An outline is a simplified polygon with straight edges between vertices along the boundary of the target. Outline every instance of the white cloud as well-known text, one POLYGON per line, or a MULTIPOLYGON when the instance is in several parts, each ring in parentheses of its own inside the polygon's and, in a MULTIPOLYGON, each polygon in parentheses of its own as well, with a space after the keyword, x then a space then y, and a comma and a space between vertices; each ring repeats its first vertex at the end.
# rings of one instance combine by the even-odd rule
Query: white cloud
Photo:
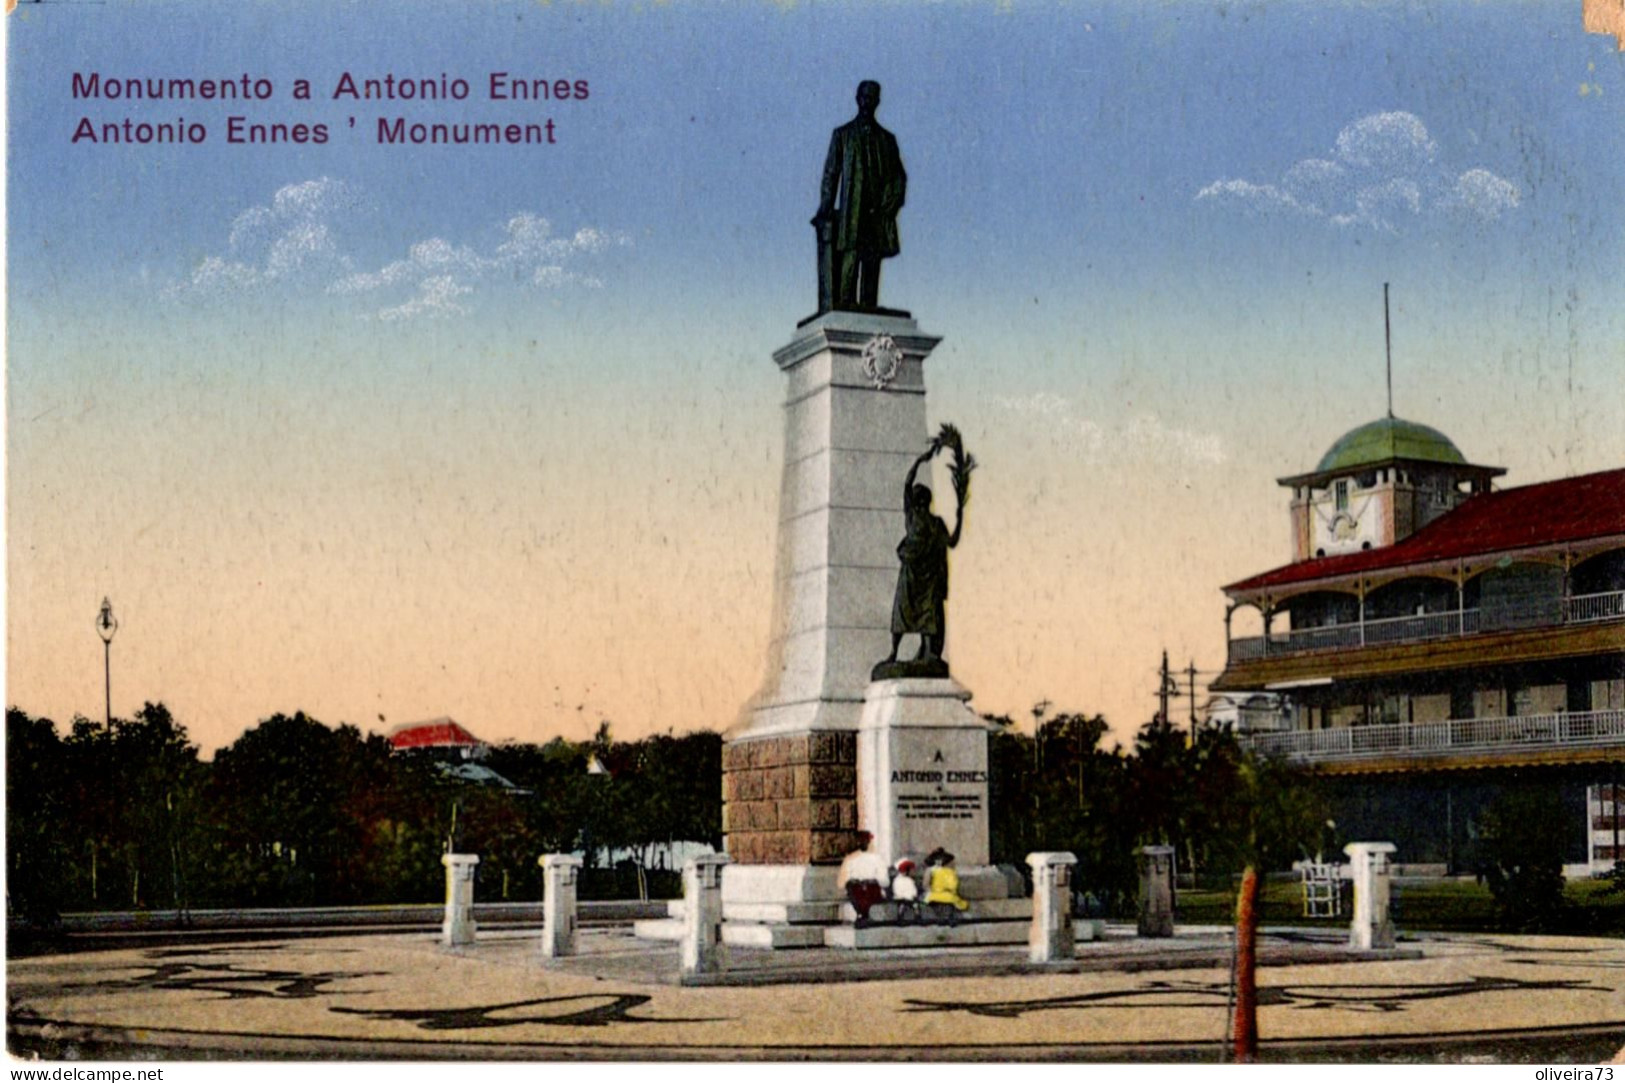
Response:
POLYGON ((455 298, 471 295, 482 281, 499 277, 553 290, 567 287, 602 288, 603 280, 571 268, 581 258, 599 255, 613 246, 630 246, 629 238, 585 226, 565 238, 556 236, 548 219, 528 211, 512 215, 502 227, 502 239, 485 255, 468 245, 455 245, 437 236, 410 246, 406 259, 394 261, 374 272, 353 273, 333 283, 329 291, 336 294, 364 293, 413 283, 419 292, 405 303, 377 311, 378 319, 395 320, 421 316, 443 316, 467 311, 455 298))
POLYGON ((228 261, 220 257, 211 256, 206 258, 195 268, 190 280, 190 285, 200 290, 235 289, 250 287, 259 280, 260 274, 256 269, 238 262, 228 261))
POLYGON ((1349 186, 1349 172, 1344 166, 1326 159, 1312 158, 1295 163, 1283 177, 1283 186, 1304 210, 1312 214, 1322 213, 1324 208, 1337 205, 1344 200, 1349 186))
POLYGON ((167 297, 208 296, 261 289, 277 283, 326 278, 348 269, 348 262, 335 238, 334 227, 341 224, 360 202, 356 192, 343 182, 324 177, 278 188, 269 204, 249 207, 234 218, 228 236, 226 254, 204 257, 184 282, 170 285, 164 292, 167 297))
POLYGON ((1286 170, 1278 182, 1228 178, 1212 182, 1196 192, 1196 201, 1236 205, 1256 214, 1290 214, 1324 220, 1335 227, 1372 229, 1397 233, 1438 213, 1465 212, 1491 222, 1520 204, 1519 191, 1512 183, 1481 167, 1458 174, 1438 160, 1439 147, 1420 118, 1405 111, 1389 111, 1361 117, 1340 130, 1328 155, 1301 159, 1286 170))
POLYGON ((1453 194, 1456 204, 1485 220, 1493 220, 1520 205, 1520 194, 1515 185, 1483 169, 1472 169, 1463 173, 1457 178, 1453 194))
POLYGON ((423 279, 418 284, 418 294, 404 304, 380 310, 377 315, 380 320, 391 321, 423 316, 434 318, 464 314, 468 311, 466 307, 457 303, 457 298, 471 294, 474 289, 459 283, 450 275, 437 275, 423 279))
POLYGON ((353 187, 324 176, 278 189, 268 203, 249 207, 232 219, 225 253, 204 257, 185 280, 163 290, 167 298, 209 297, 295 285, 321 290, 330 295, 365 297, 380 305, 372 315, 387 321, 456 315, 470 311, 462 302, 486 282, 509 281, 547 289, 571 287, 601 288, 604 280, 579 269, 578 264, 630 243, 627 237, 587 226, 558 237, 548 219, 531 212, 514 213, 500 228, 500 238, 486 249, 436 236, 409 245, 405 255, 373 270, 357 270, 341 241, 362 201, 353 187))
POLYGON ((1421 120, 1411 113, 1395 111, 1369 115, 1347 126, 1337 136, 1335 145, 1337 156, 1348 165, 1403 172, 1414 171, 1433 159, 1438 148, 1421 120))
POLYGON ((1026 398, 999 397, 994 400, 998 406, 1033 419, 1073 451, 1082 462, 1098 464, 1142 462, 1151 459, 1168 459, 1196 465, 1217 465, 1226 461, 1223 439, 1215 432, 1195 432, 1167 425, 1156 414, 1142 413, 1108 427, 1093 419, 1078 416, 1069 400, 1053 393, 1041 392, 1026 398))
POLYGON ((328 288, 331 294, 361 293, 406 283, 420 283, 430 276, 446 276, 458 273, 475 274, 482 269, 482 261, 473 250, 465 246, 457 246, 438 237, 419 242, 409 247, 407 258, 391 262, 375 272, 359 272, 348 275, 332 283, 328 288))
POLYGON ((1411 180, 1396 177, 1361 189, 1356 193, 1355 202, 1358 213, 1353 221, 1396 232, 1402 224, 1422 212, 1422 197, 1420 187, 1411 180))
POLYGON ((1273 185, 1267 184, 1261 185, 1242 180, 1220 180, 1205 187, 1196 195, 1199 200, 1227 201, 1250 209, 1267 210, 1280 209, 1313 213, 1312 209, 1301 204, 1289 193, 1273 185))

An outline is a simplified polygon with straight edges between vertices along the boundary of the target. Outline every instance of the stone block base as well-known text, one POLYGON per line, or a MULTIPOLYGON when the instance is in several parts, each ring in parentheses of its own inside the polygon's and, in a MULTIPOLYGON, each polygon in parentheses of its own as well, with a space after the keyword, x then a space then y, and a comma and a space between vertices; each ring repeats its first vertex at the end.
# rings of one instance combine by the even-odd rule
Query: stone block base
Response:
MULTIPOLYGON (((723 913, 725 925, 817 925, 852 924, 857 914, 849 903, 822 902, 790 903, 725 903, 723 913)), ((1026 898, 990 898, 971 901, 969 909, 961 913, 964 920, 979 921, 1027 921, 1031 918, 1032 902, 1026 898)), ((875 904, 870 915, 876 922, 887 923, 896 921, 896 904, 888 901, 875 904)), ((683 900, 674 900, 667 903, 668 919, 681 919, 685 913, 683 900)), ((650 924, 647 920, 636 925, 650 924)), ((916 911, 923 913, 923 906, 916 911)))
MULTIPOLYGON (((965 946, 1016 945, 1026 943, 1030 932, 1029 920, 982 920, 965 922, 956 926, 915 924, 878 924, 859 929, 848 923, 799 925, 724 922, 721 939, 728 946, 775 950, 827 947, 848 950, 867 950, 965 946)), ((680 941, 683 927, 680 918, 638 921, 633 928, 638 939, 680 941)), ((1099 941, 1104 937, 1104 921, 1080 918, 1073 923, 1077 942, 1099 941)), ((1008 900, 1016 904, 1027 900, 1008 900)))
POLYGON ((724 907, 751 904, 839 903, 843 897, 836 887, 838 865, 735 865, 728 867, 723 880, 723 901, 724 907))
POLYGON ((723 746, 723 824, 725 848, 736 865, 837 865, 855 845, 857 822, 856 734, 843 731, 821 731, 801 734, 736 740, 723 746))
POLYGON ((860 929, 850 925, 832 927, 825 930, 824 942, 827 947, 854 950, 943 946, 973 946, 1026 944, 1028 936, 1027 924, 1018 922, 991 922, 952 926, 942 925, 878 925, 860 929))
MULTIPOLYGON (((971 901, 968 909, 959 913, 962 921, 1030 921, 1033 901, 1026 898, 1010 899, 985 899, 971 901)), ((896 918, 896 903, 882 901, 870 910, 871 919, 878 923, 894 923, 896 918)), ((849 903, 840 906, 840 923, 850 924, 855 921, 856 913, 849 903)), ((919 903, 916 911, 922 914, 927 912, 925 904, 919 903)))
POLYGON ((682 939, 684 927, 681 916, 662 919, 644 919, 633 921, 633 931, 635 938, 645 940, 678 942, 682 939))
MULTIPOLYGON (((853 928, 855 912, 835 888, 836 866, 730 865, 722 872, 722 944, 771 950, 829 946, 845 948, 897 946, 889 936, 870 936, 861 942, 852 938, 854 931, 868 934, 884 929, 905 929, 904 942, 963 944, 1023 944, 1031 922, 1032 900, 1011 895, 1007 878, 997 867, 977 866, 961 870, 961 894, 971 905, 960 917, 966 924, 952 928, 925 924, 896 925, 895 903, 882 902, 870 912, 877 925, 861 931, 853 928), (944 939, 924 930, 939 930, 948 936, 944 939)), ((635 937, 652 940, 680 940, 687 900, 669 901, 666 919, 638 921, 634 926, 635 937)))
POLYGON ((815 925, 761 924, 746 924, 725 922, 722 930, 723 942, 729 946, 776 950, 811 948, 824 946, 825 926, 815 925))

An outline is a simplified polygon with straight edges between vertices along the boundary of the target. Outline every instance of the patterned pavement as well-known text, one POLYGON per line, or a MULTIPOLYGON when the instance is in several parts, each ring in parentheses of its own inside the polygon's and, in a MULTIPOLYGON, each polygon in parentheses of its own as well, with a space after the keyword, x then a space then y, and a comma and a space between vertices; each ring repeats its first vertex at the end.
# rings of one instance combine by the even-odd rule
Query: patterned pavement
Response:
MULTIPOLYGON (((1230 992, 1222 938, 1212 933, 1153 943, 1120 936, 1079 947, 1087 967, 1074 972, 954 976, 930 971, 947 954, 961 971, 975 954, 941 951, 863 961, 869 981, 696 987, 675 986, 675 948, 641 943, 614 929, 585 933, 582 957, 552 965, 538 958, 535 932, 495 931, 467 950, 447 951, 423 933, 161 947, 16 959, 8 965, 8 1046, 49 1056, 453 1059, 918 1059, 1219 1060, 1230 992)), ((1338 958, 1323 945, 1291 964, 1260 970, 1263 1059, 1537 1060, 1554 1054, 1594 1059, 1625 1046, 1625 941, 1430 933, 1404 945, 1421 957, 1366 961, 1338 958)), ((805 952, 736 957, 741 968, 809 963, 805 952)), ((1290 932, 1267 940, 1265 951, 1290 956, 1290 932)), ((990 970, 1016 957, 988 950, 990 970)))

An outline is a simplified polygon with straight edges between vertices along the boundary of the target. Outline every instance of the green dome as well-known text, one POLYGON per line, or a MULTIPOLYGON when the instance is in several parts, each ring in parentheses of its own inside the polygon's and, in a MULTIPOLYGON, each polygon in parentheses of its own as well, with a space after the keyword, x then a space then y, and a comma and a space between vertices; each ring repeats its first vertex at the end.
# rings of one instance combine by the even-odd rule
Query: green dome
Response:
POLYGON ((1320 461, 1316 473, 1338 471, 1400 459, 1458 465, 1466 465, 1466 459, 1450 439, 1436 429, 1410 421, 1389 417, 1358 426, 1336 441, 1320 461))

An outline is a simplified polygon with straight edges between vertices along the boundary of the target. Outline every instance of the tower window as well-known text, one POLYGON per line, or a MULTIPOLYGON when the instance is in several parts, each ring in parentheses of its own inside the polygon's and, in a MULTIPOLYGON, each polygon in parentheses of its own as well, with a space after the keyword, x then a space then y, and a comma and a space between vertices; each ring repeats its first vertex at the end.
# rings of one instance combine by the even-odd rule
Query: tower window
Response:
POLYGON ((1349 487, 1347 479, 1336 481, 1334 487, 1335 510, 1339 512, 1344 512, 1348 510, 1349 502, 1349 487))

